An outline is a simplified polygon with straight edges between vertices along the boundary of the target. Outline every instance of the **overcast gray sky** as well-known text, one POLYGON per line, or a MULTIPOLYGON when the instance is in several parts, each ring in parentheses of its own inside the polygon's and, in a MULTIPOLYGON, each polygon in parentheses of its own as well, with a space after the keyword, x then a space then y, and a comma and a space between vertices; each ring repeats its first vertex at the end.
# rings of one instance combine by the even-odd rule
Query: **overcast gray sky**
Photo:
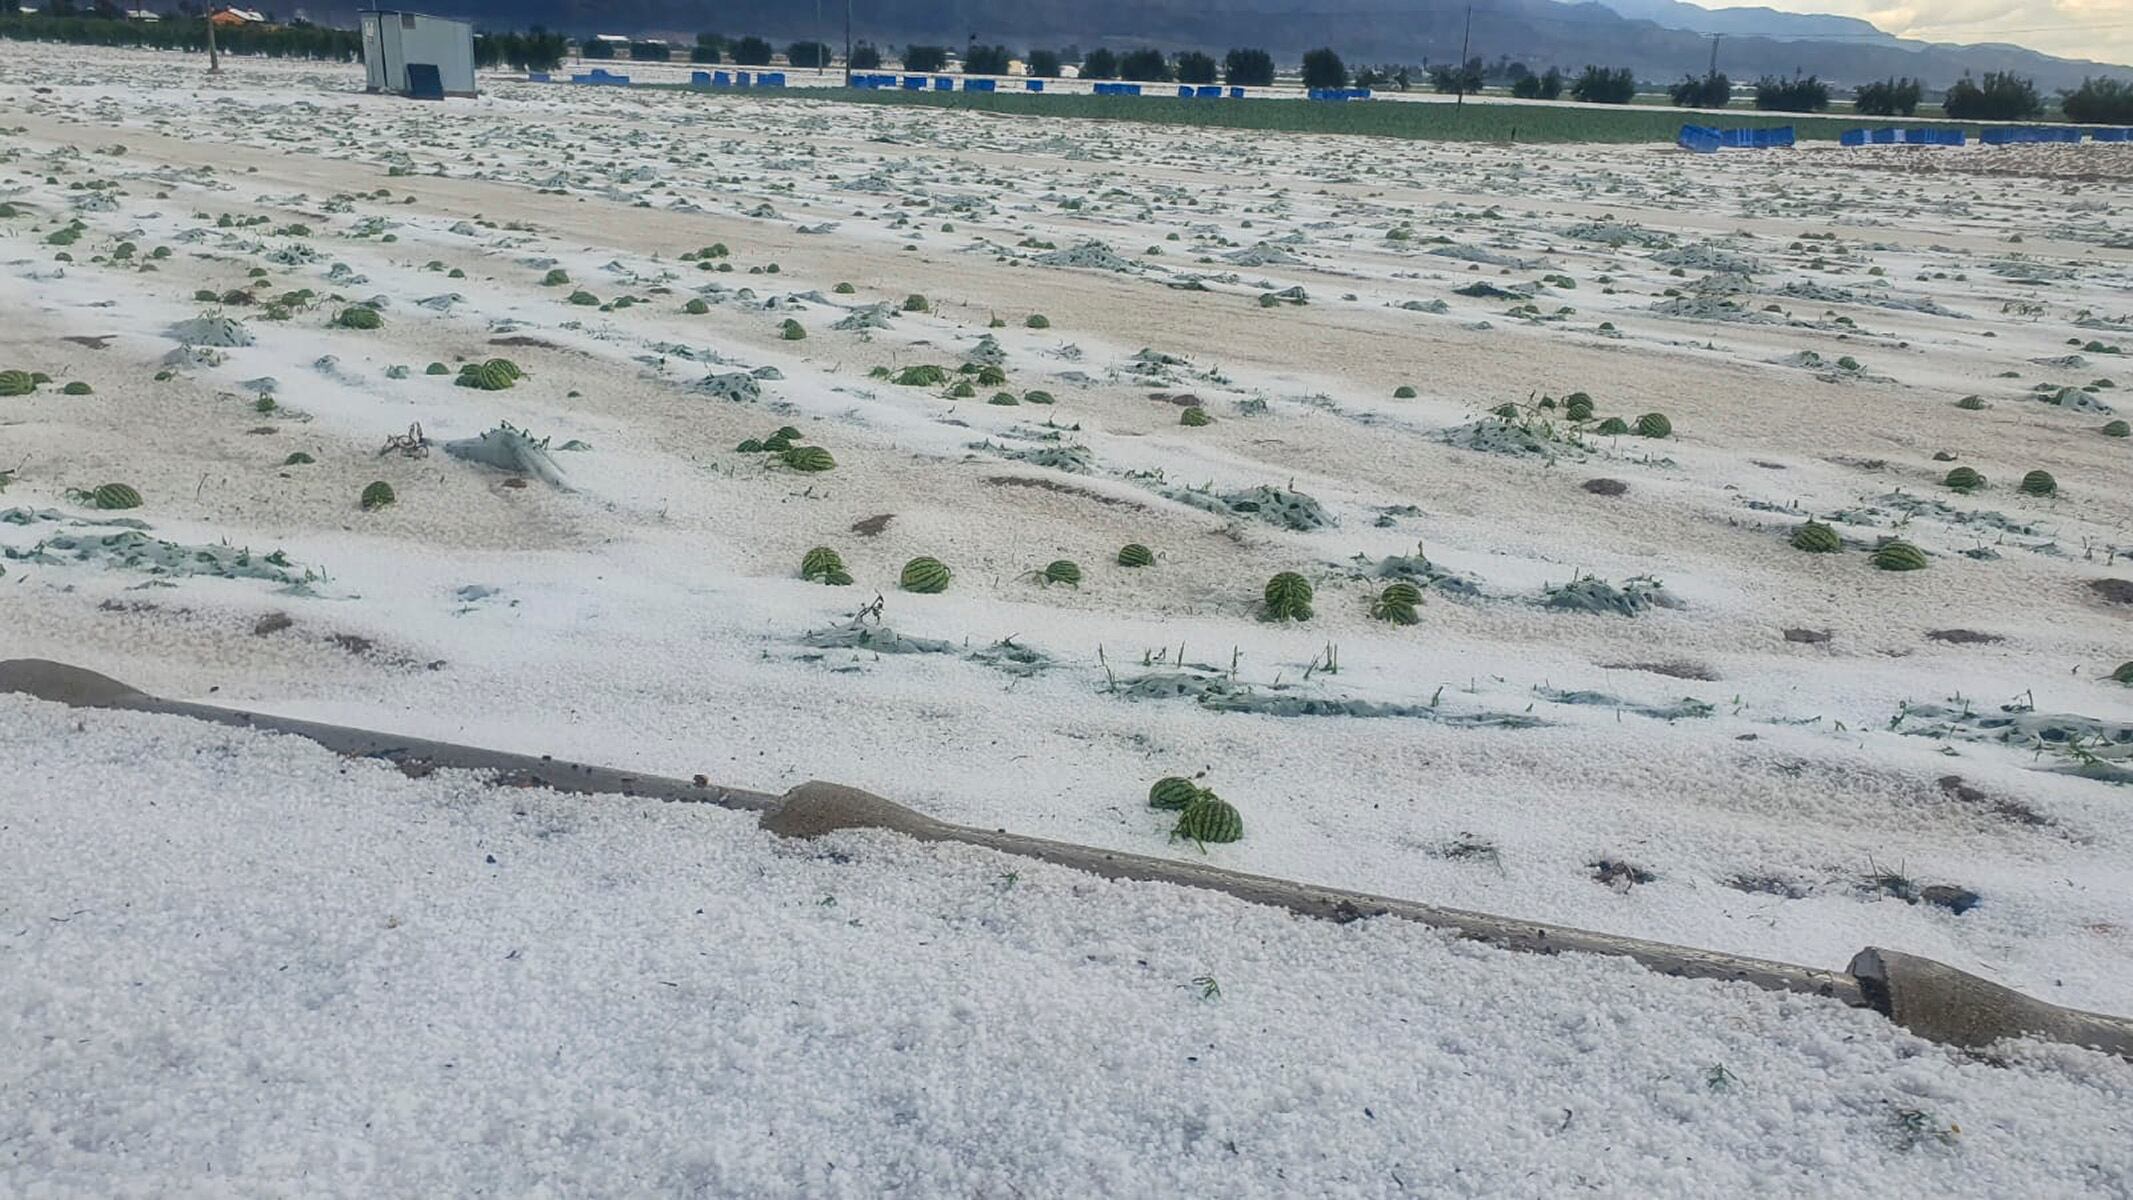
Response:
MULTIPOLYGON (((1900 36, 1947 42, 2009 42, 2053 54, 2133 65, 2133 0, 1752 0, 1769 7, 1795 12, 1819 12, 1859 17, 1900 36)), ((1696 0, 1708 7, 1735 7, 1724 0, 1696 0)))

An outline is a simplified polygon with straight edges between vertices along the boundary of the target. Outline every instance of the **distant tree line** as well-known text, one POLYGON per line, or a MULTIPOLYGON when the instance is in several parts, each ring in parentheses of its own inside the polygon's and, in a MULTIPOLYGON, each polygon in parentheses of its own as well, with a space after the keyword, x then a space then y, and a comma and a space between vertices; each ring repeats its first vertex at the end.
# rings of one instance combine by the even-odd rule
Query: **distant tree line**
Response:
POLYGON ((474 41, 474 54, 477 67, 493 69, 506 66, 518 71, 549 71, 559 67, 567 54, 567 39, 561 34, 548 32, 538 27, 524 33, 478 34, 474 41))
MULTIPOLYGON (((1168 54, 1156 48, 1080 50, 1030 49, 1023 66, 1031 78, 1058 78, 1071 63, 1085 79, 1248 87, 1270 87, 1276 80, 1276 62, 1265 49, 1231 48, 1220 62, 1202 51, 1168 54)), ((0 39, 195 51, 207 49, 208 25, 204 19, 171 14, 158 21, 124 20, 115 0, 84 5, 51 0, 40 13, 0 12, 0 39)), ((1512 96, 1553 101, 1566 93, 1583 103, 1628 104, 1638 90, 1632 70, 1588 65, 1572 80, 1552 66, 1540 74, 1503 56, 1491 64, 1476 56, 1461 63, 1431 65, 1425 74, 1437 92, 1477 94, 1490 84, 1507 85, 1512 96)), ((230 54, 359 62, 362 42, 357 31, 300 23, 217 27, 218 48, 230 54)), ((1980 79, 1963 78, 1945 92, 1942 111, 1952 120, 2016 121, 2042 118, 2048 105, 2031 80, 2011 72, 1988 72, 1980 79)), ((474 39, 477 66, 549 71, 561 65, 569 48, 565 36, 536 27, 524 32, 481 33, 474 39)), ((2133 126, 2133 80, 2090 78, 2058 98, 2066 121, 2133 126)), ((1754 105, 1760 110, 1807 113, 1828 109, 1831 88, 1814 76, 1764 77, 1755 83, 1754 105)), ((778 51, 765 38, 701 33, 688 53, 691 63, 771 66, 778 51)), ((1919 80, 1900 77, 1858 86, 1854 92, 1854 111, 1869 116, 1914 116, 1925 92, 1919 80)), ((1721 109, 1731 102, 1732 81, 1717 72, 1684 78, 1666 89, 1676 106, 1721 109)), ((1306 53, 1300 74, 1307 89, 1343 88, 1352 81, 1348 67, 1331 47, 1306 53)), ((1014 58, 1006 46, 972 43, 963 52, 963 69, 969 74, 1008 75, 1014 58)), ((796 68, 828 68, 835 60, 831 46, 805 39, 784 47, 785 60, 796 68)), ((941 72, 951 57, 945 46, 907 45, 900 62, 913 73, 941 72)), ((1405 66, 1357 68, 1352 77, 1356 86, 1408 88, 1412 77, 1405 66)), ((667 43, 646 39, 625 44, 632 60, 669 61, 674 51, 667 43)), ((873 43, 859 42, 850 56, 851 70, 882 70, 885 56, 873 43)), ((580 54, 591 59, 616 59, 618 44, 588 35, 580 41, 580 54)))
POLYGON ((1269 52, 1258 49, 1231 49, 1225 57, 1224 68, 1226 82, 1233 86, 1272 86, 1276 76, 1275 64, 1269 52))
POLYGON ((1572 98, 1581 102, 1619 105, 1631 103, 1637 90, 1634 72, 1629 68, 1605 68, 1590 64, 1570 86, 1572 98))
POLYGON ((1345 64, 1338 54, 1330 48, 1321 48, 1306 52, 1302 61, 1302 80, 1306 89, 1334 89, 1345 88, 1349 82, 1345 64))
POLYGON ((1905 77, 1862 85, 1854 91, 1854 108, 1859 114, 1877 116, 1912 116, 1922 96, 1922 86, 1917 80, 1905 77))
MULTIPOLYGON (((1272 56, 1262 49, 1231 49, 1220 63, 1205 52, 1187 51, 1171 56, 1156 48, 1143 48, 1120 53, 1100 47, 1083 55, 1070 51, 1032 49, 1025 58, 1025 69, 1032 78, 1058 78, 1069 62, 1077 66, 1079 78, 1154 83, 1173 82, 1203 86, 1225 82, 1232 86, 1272 86, 1277 71, 1272 56)), ((976 74, 1006 74, 1009 61, 1004 48, 975 46, 965 53, 964 70, 976 74)), ((907 50, 905 67, 915 71, 939 70, 939 65, 915 66, 907 50)), ((911 50, 932 50, 923 46, 911 50)), ((934 62, 929 54, 924 61, 934 62)))
POLYGON ((2083 123, 2133 125, 2133 82, 2114 79, 2085 78, 2081 87, 2062 95, 2062 108, 2068 120, 2083 123))
MULTIPOLYGON (((207 20, 172 16, 156 21, 133 21, 112 17, 8 13, 0 16, 0 39, 120 47, 205 51, 208 45, 207 20)), ((235 26, 214 31, 218 48, 228 54, 341 61, 360 60, 361 36, 355 31, 306 24, 286 26, 235 26)))
POLYGON ((1484 60, 1477 56, 1469 59, 1463 64, 1449 64, 1430 67, 1428 71, 1433 91, 1446 94, 1466 94, 1482 92, 1486 84, 1484 60))
MULTIPOLYGON (((1023 57, 1023 70, 1031 78, 1057 79, 1072 64, 1083 79, 1248 87, 1272 87, 1278 71, 1269 51, 1233 48, 1219 61, 1201 50, 1169 54, 1154 47, 1120 51, 1100 47, 1090 51, 1031 48, 1023 57)), ((1539 73, 1502 55, 1493 64, 1476 55, 1462 63, 1433 64, 1421 73, 1437 92, 1475 94, 1498 85, 1520 99, 1557 100, 1566 94, 1583 103, 1629 104, 1638 92, 1633 70, 1589 65, 1573 79, 1553 66, 1539 73)), ((2047 107, 2030 80, 2004 72, 1959 82, 1948 91, 1943 108, 1952 120, 2019 120, 2039 118, 2047 107)), ((1305 54, 1300 75, 1306 88, 1372 87, 1406 90, 1414 77, 1406 66, 1386 65, 1349 70, 1337 52, 1325 47, 1305 54)), ((2133 124, 2133 82, 2094 78, 2060 97, 2066 119, 2086 123, 2133 124)), ((480 65, 543 69, 562 60, 562 38, 536 30, 529 34, 485 35, 476 42, 480 65)), ((1805 113, 1827 110, 1832 88, 1816 76, 1758 78, 1752 103, 1762 111, 1805 113)), ((1905 77, 1861 85, 1854 91, 1854 109, 1864 116, 1913 116, 1924 94, 1920 81, 1905 77)), ((702 33, 690 53, 691 62, 770 66, 776 51, 766 39, 702 33)), ((122 45, 193 44, 182 38, 140 36, 156 26, 88 19, 0 18, 0 36, 24 36, 9 30, 24 23, 118 26, 102 37, 47 37, 122 45)), ((1733 83, 1724 73, 1686 76, 1666 89, 1674 105, 1721 109, 1731 104, 1733 83)), ((1008 75, 1015 60, 1008 46, 972 42, 961 52, 962 71, 974 75, 1008 75)), ((952 52, 942 45, 911 44, 903 47, 899 65, 911 73, 937 73, 947 68, 952 52)), ((785 60, 797 68, 826 68, 835 61, 833 48, 819 41, 796 41, 785 47, 785 60)), ((854 71, 880 71, 887 61, 880 48, 865 40, 854 46, 848 66, 854 71)), ((665 59, 670 52, 664 43, 640 42, 629 44, 631 58, 665 59)), ((586 57, 615 57, 614 45, 587 37, 582 51, 586 57)), ((263 49, 256 52, 335 57, 330 50, 263 49)), ((222 35, 233 48, 243 35, 241 29, 222 35)), ((352 45, 341 57, 360 56, 352 45)))
POLYGON ((1980 83, 1965 77, 1949 88, 1943 99, 1943 110, 1949 118, 1960 120, 2024 120, 2040 116, 2045 108, 2032 81, 2009 72, 1989 72, 1980 83))
POLYGON ((1724 108, 1731 103, 1731 82, 1724 73, 1713 72, 1703 77, 1688 76, 1669 87, 1670 98, 1677 107, 1724 108))
POLYGON ((1816 77, 1796 75, 1790 78, 1767 76, 1757 81, 1754 104, 1758 110, 1801 113, 1816 112, 1828 108, 1830 101, 1830 89, 1816 77))
POLYGON ((1544 73, 1535 75, 1521 65, 1519 69, 1525 73, 1514 78, 1510 86, 1513 97, 1525 99, 1554 100, 1559 99, 1566 85, 1564 77, 1558 69, 1551 67, 1544 73))

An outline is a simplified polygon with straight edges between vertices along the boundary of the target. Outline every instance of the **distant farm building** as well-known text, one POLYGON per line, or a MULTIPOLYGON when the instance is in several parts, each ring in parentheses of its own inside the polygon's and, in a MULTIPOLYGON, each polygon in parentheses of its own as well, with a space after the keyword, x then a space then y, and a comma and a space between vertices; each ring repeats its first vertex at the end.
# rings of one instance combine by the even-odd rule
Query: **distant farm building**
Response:
POLYGON ((263 12, 232 7, 216 9, 210 16, 210 21, 219 27, 235 27, 266 24, 267 19, 263 12))
POLYGON ((363 11, 359 15, 368 91, 426 99, 442 99, 447 96, 472 97, 476 95, 472 24, 467 22, 407 12, 363 11))

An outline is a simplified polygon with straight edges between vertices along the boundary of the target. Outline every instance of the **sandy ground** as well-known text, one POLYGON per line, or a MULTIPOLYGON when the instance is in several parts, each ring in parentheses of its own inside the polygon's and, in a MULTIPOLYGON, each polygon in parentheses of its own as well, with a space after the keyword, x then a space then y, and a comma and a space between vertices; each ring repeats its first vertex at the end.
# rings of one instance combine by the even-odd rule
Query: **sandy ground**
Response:
POLYGON ((2133 654, 2128 547, 2130 441, 2102 433, 2133 379, 2133 210, 2115 147, 1907 150, 1957 170, 1857 170, 1887 151, 1689 157, 1664 148, 1508 149, 1159 129, 715 96, 499 84, 478 101, 419 106, 360 96, 352 70, 241 62, 211 87, 185 58, 0 49, 0 363, 53 381, 1 404, 3 654, 67 659, 165 694, 777 790, 811 777, 868 787, 943 818, 1830 967, 1870 942, 1925 953, 2066 1004, 2133 1012, 2133 907, 2123 786, 2133 694, 2107 677, 2133 654), (120 518, 169 543, 285 555, 268 580, 84 559, 120 518), (1248 836, 1230 847, 1174 843, 1144 797, 1158 776, 1196 773, 1243 812, 1248 836), (507 422, 546 440, 566 488, 459 460, 441 448, 507 422), (1371 619, 1383 562, 1422 549, 1435 579, 1412 627, 1371 619), (1551 608, 1552 591, 1581 578, 1653 582, 1662 601, 1631 616, 1551 608), (869 373, 993 357, 1008 379, 963 397, 869 373), (1325 525, 1289 529, 1209 498, 1261 486, 1308 495, 1325 525), (734 447, 790 423, 836 460, 807 475, 734 447), (1612 436, 1567 420, 1558 399, 1585 391, 1600 418, 1665 413, 1671 437, 1612 436), (1283 570, 1316 586, 1309 623, 1262 621, 1261 588, 1283 570), (839 649, 836 633, 880 595, 879 621, 922 652, 839 649), (250 344, 205 351, 172 330, 208 312, 240 321, 250 344), (527 373, 507 392, 453 387, 458 366, 503 355, 527 373), (949 563, 955 583, 938 597, 896 590, 899 567, 918 554, 949 563), (803 583, 799 561, 816 544, 840 550, 855 586, 803 583), (1807 555, 1786 540, 1810 515, 1835 524, 1846 551, 1807 555), (1876 571, 1869 551, 1898 536, 1927 555, 1925 571, 1876 571), (112 481, 140 490, 139 510, 94 512, 81 493, 112 481), (1041 585, 1029 573, 1061 557, 1081 564, 1081 586, 1041 585), (720 398, 700 380, 757 373, 754 400, 720 398), (332 324, 359 301, 383 314, 373 332, 332 324), (1968 496, 1941 485, 1961 465, 1990 481, 1968 496), (418 423, 430 453, 379 453, 418 423), (1114 565, 1127 541, 1154 548, 1153 568, 1114 565), (397 504, 359 508, 371 480, 390 482, 397 504), (2094 179, 2070 183, 2066 158, 2093 153, 2094 179), (2054 476, 2056 496, 2017 490, 2031 470, 2054 476), (1214 421, 1180 425, 1189 395, 1214 421))

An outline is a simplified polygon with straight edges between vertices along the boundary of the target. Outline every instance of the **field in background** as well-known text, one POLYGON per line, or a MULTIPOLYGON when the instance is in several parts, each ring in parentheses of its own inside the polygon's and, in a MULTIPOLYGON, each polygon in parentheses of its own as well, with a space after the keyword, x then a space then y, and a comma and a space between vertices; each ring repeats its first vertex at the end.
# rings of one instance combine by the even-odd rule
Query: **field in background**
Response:
MULTIPOLYGON (((833 98, 857 104, 918 106, 999 114, 1136 122, 1154 125, 1458 141, 1574 143, 1631 143, 1673 140, 1682 125, 1717 123, 1736 128, 1794 127, 1802 138, 1834 141, 1844 130, 1859 127, 1864 119, 1802 116, 1761 112, 1715 113, 1629 106, 1588 106, 1472 100, 1463 107, 1447 103, 1368 101, 1349 102, 1192 100, 1157 95, 1134 97, 1059 94, 874 91, 839 88, 833 98)), ((750 96, 823 100, 824 89, 752 89, 750 96)), ((1890 124, 1888 119, 1874 118, 1871 124, 1890 124)))

